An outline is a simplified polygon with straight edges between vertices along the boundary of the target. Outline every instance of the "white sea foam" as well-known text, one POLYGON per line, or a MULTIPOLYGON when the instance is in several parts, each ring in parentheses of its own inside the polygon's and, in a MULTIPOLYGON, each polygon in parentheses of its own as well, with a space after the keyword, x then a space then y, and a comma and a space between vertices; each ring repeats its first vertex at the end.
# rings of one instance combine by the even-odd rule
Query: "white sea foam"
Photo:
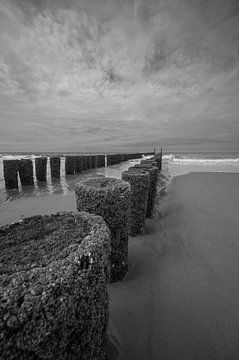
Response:
POLYGON ((169 176, 173 177, 190 173, 191 172, 226 172, 239 173, 239 153, 222 153, 214 154, 207 153, 203 154, 201 153, 195 154, 196 153, 188 154, 175 154, 166 154, 163 156, 163 160, 165 168, 167 167, 169 176))
POLYGON ((223 164, 221 165, 228 164, 239 164, 239 158, 225 158, 227 157, 221 158, 209 158, 203 157, 205 158, 193 157, 186 157, 178 156, 174 154, 168 154, 170 155, 165 155, 163 156, 163 160, 179 164, 193 164, 210 165, 219 164, 217 165, 223 164))
POLYGON ((38 155, 28 154, 20 154, 16 155, 10 154, 0 154, 0 158, 5 160, 24 159, 30 159, 28 158, 33 159, 41 156, 38 155))

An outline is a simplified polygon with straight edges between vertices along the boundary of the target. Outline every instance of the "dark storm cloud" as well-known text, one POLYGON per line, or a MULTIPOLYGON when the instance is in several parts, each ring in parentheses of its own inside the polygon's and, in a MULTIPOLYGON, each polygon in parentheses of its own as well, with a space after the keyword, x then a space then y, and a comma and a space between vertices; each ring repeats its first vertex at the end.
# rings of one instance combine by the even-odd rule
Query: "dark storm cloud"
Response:
MULTIPOLYGON (((218 0, 45 0, 0 0, 0 118, 3 134, 9 133, 9 144, 14 147, 14 138, 20 142, 31 142, 32 146, 49 146, 50 137, 43 134, 51 134, 57 147, 69 145, 78 136, 82 146, 88 143, 105 146, 120 146, 127 142, 143 144, 146 133, 154 142, 160 139, 172 144, 178 144, 175 132, 190 145, 202 145, 211 139, 211 144, 221 143, 223 147, 239 134, 237 123, 238 115, 239 9, 238 1, 218 0), (36 133, 43 137, 40 142, 36 133), (13 130, 18 131, 20 135, 15 135, 13 130)), ((3 141, 8 143, 5 135, 3 141)))

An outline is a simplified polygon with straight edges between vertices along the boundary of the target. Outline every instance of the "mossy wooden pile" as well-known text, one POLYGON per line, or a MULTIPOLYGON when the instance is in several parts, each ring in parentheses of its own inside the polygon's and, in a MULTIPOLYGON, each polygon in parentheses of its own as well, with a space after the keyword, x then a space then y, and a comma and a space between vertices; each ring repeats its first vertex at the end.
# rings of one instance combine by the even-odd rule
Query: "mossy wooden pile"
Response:
POLYGON ((68 175, 74 175, 75 173, 75 156, 66 156, 65 159, 65 174, 68 175))
POLYGON ((47 157, 38 157, 40 158, 35 158, 35 166, 36 178, 39 182, 40 181, 46 182, 47 166, 47 157))
POLYGON ((49 216, 36 216, 11 225, 0 228, 0 356, 1 360, 19 359, 24 360, 36 359, 61 360, 75 359, 90 360, 105 360, 106 330, 109 309, 106 283, 108 279, 109 272, 110 233, 102 218, 82 212, 83 213, 61 213, 49 216))
POLYGON ((61 158, 59 157, 50 157, 50 163, 51 177, 54 179, 59 179, 60 177, 60 172, 61 158))
POLYGON ((105 165, 105 156, 103 155, 98 155, 97 158, 97 166, 98 168, 106 166, 105 165))
POLYGON ((83 155, 82 158, 82 169, 83 171, 87 170, 87 156, 83 155))
POLYGON ((93 169, 97 168, 98 160, 96 155, 92 156, 92 162, 91 160, 92 164, 92 167, 93 169))
POLYGON ((5 188, 9 190, 10 189, 18 189, 18 160, 3 160, 3 167, 5 184, 5 188))
POLYGON ((77 174, 82 172, 83 168, 82 161, 82 157, 80 156, 75 156, 75 173, 77 174))
POLYGON ((111 233, 111 253, 110 257, 111 265, 111 273, 110 280, 113 282, 122 280, 126 273, 128 268, 128 244, 129 226, 130 204, 130 197, 131 195, 130 184, 119 179, 99 177, 95 177, 80 181, 76 184, 75 188, 77 207, 78 211, 87 211, 87 212, 102 216, 109 228, 111 233))
POLYGON ((18 169, 21 183, 23 186, 28 185, 34 185, 33 170, 33 164, 31 159, 20 159, 18 162, 18 169))
POLYGON ((129 171, 138 171, 145 170, 149 172, 150 178, 149 192, 148 199, 148 203, 146 215, 146 218, 152 218, 153 216, 157 191, 158 176, 159 170, 157 167, 152 166, 149 164, 139 164, 129 168, 129 171))
POLYGON ((86 166, 87 170, 92 168, 92 157, 91 156, 87 156, 86 159, 86 166))
POLYGON ((155 161, 157 162, 159 170, 163 169, 162 168, 162 152, 160 155, 156 155, 155 157, 155 161))
POLYGON ((130 226, 130 235, 135 236, 140 234, 144 231, 146 214, 148 203, 149 186, 150 182, 150 176, 148 171, 142 172, 124 171, 122 174, 122 180, 129 182, 131 187, 131 203, 130 226))

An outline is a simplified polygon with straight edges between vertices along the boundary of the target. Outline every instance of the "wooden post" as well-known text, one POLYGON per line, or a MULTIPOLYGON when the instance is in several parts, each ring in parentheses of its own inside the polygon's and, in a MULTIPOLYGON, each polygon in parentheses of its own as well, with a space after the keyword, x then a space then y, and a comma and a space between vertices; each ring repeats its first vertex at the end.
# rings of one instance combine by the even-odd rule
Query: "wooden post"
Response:
POLYGON ((150 165, 145 164, 141 164, 137 165, 133 166, 135 167, 131 167, 127 170, 132 171, 145 171, 145 170, 149 172, 150 178, 149 190, 148 203, 146 215, 146 218, 152 218, 153 216, 154 209, 156 196, 157 190, 158 175, 159 171, 158 168, 150 165))
POLYGON ((110 267, 109 259, 110 253, 110 237, 109 230, 101 217, 85 213, 62 213, 42 216, 34 216, 0 228, 0 237, 1 249, 0 253, 1 275, 0 315, 1 321, 0 359, 4 360, 17 359, 77 360, 106 360, 107 326, 109 315, 109 301, 107 289, 110 267))
POLYGON ((83 169, 82 158, 81 156, 76 156, 75 159, 75 173, 81 173, 83 169))
POLYGON ((93 169, 97 168, 98 160, 98 156, 94 155, 92 157, 92 168, 95 168, 93 169))
POLYGON ((75 173, 75 157, 73 156, 66 156, 65 159, 65 174, 68 175, 74 175, 75 173))
POLYGON ((4 175, 5 185, 6 189, 18 189, 18 160, 3 160, 4 175))
POLYGON ((86 159, 87 169, 91 169, 92 167, 92 163, 91 156, 87 156, 86 159))
POLYGON ((122 174, 122 180, 129 182, 131 187, 131 201, 130 224, 130 235, 135 236, 140 234, 144 231, 146 214, 148 204, 148 200, 150 180, 150 176, 148 171, 124 171, 122 174))
POLYGON ((83 155, 82 158, 82 169, 83 171, 87 170, 87 159, 86 161, 87 157, 88 156, 83 155))
POLYGON ((51 177, 54 179, 59 179, 60 177, 60 170, 61 158, 59 157, 50 157, 50 161, 51 177))
POLYGON ((160 156, 160 166, 159 168, 161 171, 162 167, 162 160, 163 152, 161 147, 160 156))
POLYGON ((19 174, 21 182, 21 183, 23 186, 28 185, 32 185, 34 184, 33 171, 33 164, 31 159, 20 159, 18 165, 19 174))
POLYGON ((111 265, 111 282, 122 280, 126 273, 128 268, 128 236, 129 228, 128 224, 130 211, 130 199, 131 193, 130 184, 121 180, 112 178, 96 177, 82 180, 76 184, 75 188, 77 207, 78 211, 84 211, 92 214, 99 215, 104 219, 110 230, 111 234, 111 253, 110 257, 111 265))
POLYGON ((47 157, 41 157, 39 158, 35 158, 35 164, 36 178, 38 181, 42 181, 46 182, 47 164, 47 157))

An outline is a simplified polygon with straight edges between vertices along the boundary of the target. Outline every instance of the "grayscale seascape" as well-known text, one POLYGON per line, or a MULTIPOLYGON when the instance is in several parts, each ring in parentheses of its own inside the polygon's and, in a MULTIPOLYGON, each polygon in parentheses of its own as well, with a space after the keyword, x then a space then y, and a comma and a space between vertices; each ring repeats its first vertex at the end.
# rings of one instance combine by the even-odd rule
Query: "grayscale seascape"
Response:
POLYGON ((239 120, 239 1, 233 0, 0 0, 0 360, 239 360, 239 120))

